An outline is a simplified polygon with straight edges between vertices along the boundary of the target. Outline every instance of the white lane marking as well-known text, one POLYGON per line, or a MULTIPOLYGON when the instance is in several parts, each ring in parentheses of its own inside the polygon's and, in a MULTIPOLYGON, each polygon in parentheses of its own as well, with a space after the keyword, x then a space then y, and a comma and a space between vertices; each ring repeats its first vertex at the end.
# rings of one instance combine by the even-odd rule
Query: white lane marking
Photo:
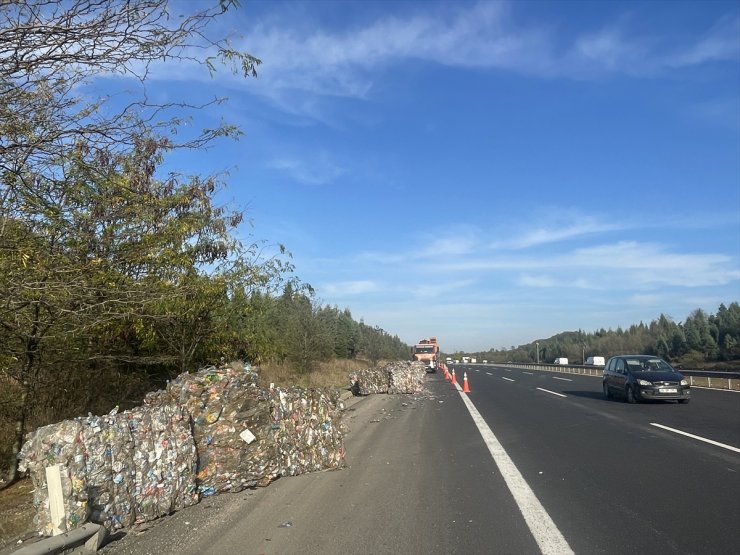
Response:
POLYGON ((502 375, 502 379, 505 380, 512 382, 516 381, 515 380, 510 378, 504 377, 502 375))
POLYGON ((656 423, 651 423, 651 425, 660 428, 679 434, 701 441, 717 446, 736 452, 740 453, 740 448, 725 444, 696 435, 676 429, 656 423))
POLYGON ((513 370, 505 368, 504 370, 508 372, 510 372, 513 370))
POLYGON ((542 388, 537 387, 536 389, 558 396, 562 397, 566 397, 566 395, 552 391, 542 388))
POLYGON ((574 380, 565 378, 559 377, 557 377, 553 376, 553 379, 556 379, 564 381, 568 381, 570 382, 574 380))
POLYGON ((530 372, 522 372, 523 374, 532 375, 534 374, 530 372))
POLYGON ((486 372, 487 375, 492 376, 493 374, 489 372, 486 372))
POLYGON ((458 390, 494 460, 500 471, 543 555, 562 555, 574 553, 568 543, 521 474, 488 425, 469 398, 467 394, 462 393, 460 385, 456 384, 458 390))

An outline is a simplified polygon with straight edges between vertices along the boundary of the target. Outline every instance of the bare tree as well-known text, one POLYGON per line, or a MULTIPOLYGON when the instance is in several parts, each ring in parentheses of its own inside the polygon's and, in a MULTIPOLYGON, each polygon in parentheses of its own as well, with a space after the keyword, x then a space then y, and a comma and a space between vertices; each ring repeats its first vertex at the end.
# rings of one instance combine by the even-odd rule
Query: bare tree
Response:
MULTIPOLYGON (((53 173, 60 155, 65 154, 71 144, 83 138, 88 147, 113 150, 127 149, 144 130, 158 132, 172 129, 182 123, 180 115, 168 117, 170 108, 203 108, 185 103, 157 104, 149 102, 145 93, 121 109, 112 110, 109 98, 86 99, 80 95, 80 87, 101 74, 132 76, 144 84, 154 63, 194 63, 213 73, 219 62, 228 64, 232 70, 246 76, 255 75, 259 59, 234 49, 227 38, 212 39, 207 32, 214 20, 236 6, 238 0, 220 0, 212 7, 187 16, 170 13, 168 0, 0 0, 0 171, 4 173, 3 186, 7 196, 9 188, 21 186, 33 188, 33 173, 53 173)), ((217 137, 239 132, 234 126, 223 125, 188 138, 181 143, 172 142, 170 146, 199 147, 217 137)))

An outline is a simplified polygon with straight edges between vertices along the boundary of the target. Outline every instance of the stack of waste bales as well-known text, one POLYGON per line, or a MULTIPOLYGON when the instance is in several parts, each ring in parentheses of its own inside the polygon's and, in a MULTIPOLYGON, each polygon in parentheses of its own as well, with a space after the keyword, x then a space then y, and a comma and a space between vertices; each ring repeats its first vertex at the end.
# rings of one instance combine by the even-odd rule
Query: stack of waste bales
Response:
POLYGON ((409 362, 398 362, 390 363, 385 367, 389 376, 389 382, 388 393, 393 394, 411 394, 421 392, 423 388, 426 371, 426 367, 424 363, 419 361, 409 362))
POLYGON ((412 394, 422 391, 426 372, 426 367, 423 362, 415 361, 395 361, 349 374, 350 388, 354 395, 365 395, 378 393, 401 394, 412 394))
POLYGON ((239 491, 247 487, 267 485, 276 478, 344 466, 343 428, 341 424, 342 403, 338 389, 260 388, 254 371, 247 365, 234 364, 223 367, 209 367, 192 374, 185 373, 168 383, 166 389, 148 394, 142 407, 119 413, 115 410, 104 416, 87 416, 44 427, 29 435, 20 455, 20 470, 29 472, 34 482, 37 530, 48 536, 52 531, 45 467, 60 464, 67 530, 82 525, 88 518, 111 529, 123 528, 154 519, 195 503, 202 497, 225 491, 239 491))
POLYGON ((350 388, 355 395, 365 395, 383 393, 388 393, 389 381, 388 372, 384 369, 378 367, 374 367, 361 370, 351 373, 349 377, 350 381, 350 388))

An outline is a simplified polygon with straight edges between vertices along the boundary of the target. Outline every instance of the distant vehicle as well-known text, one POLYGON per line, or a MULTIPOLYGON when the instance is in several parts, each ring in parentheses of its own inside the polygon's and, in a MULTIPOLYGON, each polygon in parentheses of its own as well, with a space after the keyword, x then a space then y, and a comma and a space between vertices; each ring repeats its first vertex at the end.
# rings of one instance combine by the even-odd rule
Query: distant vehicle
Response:
POLYGON ((466 356, 462 357, 462 363, 464 364, 468 364, 470 360, 470 357, 464 357, 466 356))
POLYGON ((600 356, 592 356, 587 358, 585 365, 601 366, 605 366, 605 358, 600 356))
POLYGON ((487 364, 488 362, 488 361, 484 359, 482 362, 483 364, 487 364))
POLYGON ((421 361, 426 364, 428 372, 436 372, 437 360, 439 349, 438 343, 436 337, 421 339, 412 349, 412 361, 421 361))
POLYGON ((470 362, 474 364, 477 363, 477 359, 475 358, 471 358, 470 362))
POLYGON ((554 360, 554 364, 559 365, 568 365, 568 359, 564 357, 559 357, 561 358, 557 358, 554 360))
POLYGON ((458 364, 459 363, 459 359, 455 359, 454 362, 456 364, 458 364))
POLYGON ((688 380, 666 362, 658 357, 645 355, 621 355, 610 358, 603 371, 603 391, 606 398, 610 399, 615 395, 622 397, 629 403, 633 404, 643 400, 676 400, 680 403, 688 403, 690 399, 690 386, 688 380))

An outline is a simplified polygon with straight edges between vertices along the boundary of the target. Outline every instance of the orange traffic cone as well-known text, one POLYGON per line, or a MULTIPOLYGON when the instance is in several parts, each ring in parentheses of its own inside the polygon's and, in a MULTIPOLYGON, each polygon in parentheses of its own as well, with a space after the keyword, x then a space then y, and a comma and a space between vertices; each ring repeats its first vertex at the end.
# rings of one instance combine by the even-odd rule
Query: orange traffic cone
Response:
POLYGON ((454 386, 455 385, 457 384, 455 372, 455 370, 453 367, 451 376, 452 376, 451 382, 454 386))
POLYGON ((470 390, 467 376, 467 372, 464 372, 463 387, 463 392, 466 393, 470 393, 470 390))
POLYGON ((449 380, 449 374, 446 367, 443 366, 443 371, 445 380, 449 380))

